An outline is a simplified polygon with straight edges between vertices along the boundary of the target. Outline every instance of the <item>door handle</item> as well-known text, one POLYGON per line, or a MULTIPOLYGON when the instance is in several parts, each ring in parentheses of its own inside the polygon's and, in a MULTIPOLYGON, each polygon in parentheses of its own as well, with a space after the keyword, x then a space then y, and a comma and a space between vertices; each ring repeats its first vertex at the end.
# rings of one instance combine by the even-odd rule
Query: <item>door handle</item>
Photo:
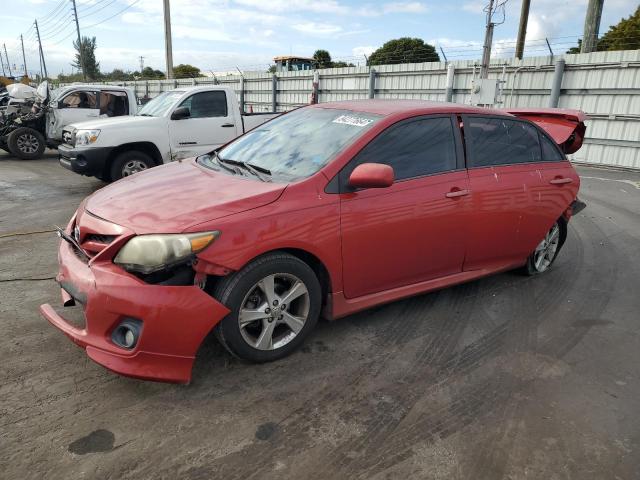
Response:
POLYGON ((224 123, 226 124, 222 124, 221 127, 228 128, 228 127, 232 127, 236 126, 232 123, 224 123))
POLYGON ((573 179, 569 178, 556 178, 554 179, 549 181, 550 184, 559 185, 572 183, 573 181, 573 179))
POLYGON ((452 189, 452 190, 446 193, 444 197, 451 198, 455 198, 468 195, 469 191, 465 189, 464 190, 456 189, 452 189))

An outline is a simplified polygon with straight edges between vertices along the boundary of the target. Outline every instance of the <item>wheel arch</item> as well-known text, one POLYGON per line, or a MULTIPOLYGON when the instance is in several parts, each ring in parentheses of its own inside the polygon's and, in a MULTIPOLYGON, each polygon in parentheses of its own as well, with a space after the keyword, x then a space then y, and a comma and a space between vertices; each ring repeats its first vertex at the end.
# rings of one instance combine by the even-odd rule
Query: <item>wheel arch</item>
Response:
POLYGON ((141 142, 131 142, 120 145, 114 148, 109 154, 105 162, 102 173, 103 176, 110 176, 111 168, 114 160, 122 153, 128 151, 140 151, 150 156, 154 162, 156 167, 164 162, 162 156, 157 146, 153 142, 147 141, 143 141, 141 142))

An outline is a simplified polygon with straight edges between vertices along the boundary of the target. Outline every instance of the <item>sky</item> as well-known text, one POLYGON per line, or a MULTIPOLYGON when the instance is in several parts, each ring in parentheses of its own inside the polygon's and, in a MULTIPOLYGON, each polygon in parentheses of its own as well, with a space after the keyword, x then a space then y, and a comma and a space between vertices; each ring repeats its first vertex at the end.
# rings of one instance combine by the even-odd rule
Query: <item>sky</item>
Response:
MULTIPOLYGON (((418 37, 444 51, 448 60, 480 58, 485 26, 484 8, 489 0, 426 0, 422 1, 318 0, 171 0, 171 11, 174 65, 189 63, 204 71, 255 70, 266 70, 274 56, 290 54, 311 56, 316 49, 327 49, 334 59, 364 65, 364 57, 389 40, 403 36, 418 37)), ((76 0, 81 34, 98 38, 96 55, 103 73, 118 68, 128 71, 139 70, 141 55, 145 66, 165 70, 162 0, 76 0)), ((0 42, 5 44, 12 72, 24 70, 19 36, 23 34, 27 68, 31 73, 40 70, 34 19, 38 20, 49 76, 72 73, 73 41, 76 37, 71 0, 0 0, 0 42), (3 6, 10 3, 21 7, 8 9, 3 6)), ((548 38, 556 54, 563 53, 582 35, 587 0, 532 0, 525 52, 527 56, 549 54, 544 39, 548 38)), ((507 0, 504 11, 504 22, 495 27, 493 57, 513 56, 522 0, 507 0)), ((605 0, 600 33, 632 13, 638 5, 638 0, 605 0)), ((501 11, 495 21, 503 21, 501 11)))

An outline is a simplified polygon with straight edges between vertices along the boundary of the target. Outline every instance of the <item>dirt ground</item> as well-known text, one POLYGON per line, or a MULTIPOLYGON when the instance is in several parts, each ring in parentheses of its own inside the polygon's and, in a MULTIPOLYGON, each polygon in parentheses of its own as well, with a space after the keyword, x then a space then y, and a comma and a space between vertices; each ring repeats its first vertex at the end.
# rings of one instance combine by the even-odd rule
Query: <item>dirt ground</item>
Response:
POLYGON ((45 301, 60 305, 60 293, 55 283, 57 238, 51 233, 18 234, 51 229, 53 224, 64 225, 82 198, 104 184, 61 169, 53 154, 39 161, 16 161, 0 155, 0 477, 8 479, 211 479, 215 478, 372 479, 640 479, 640 294, 640 174, 579 167, 583 182, 581 196, 589 206, 571 222, 568 240, 551 272, 533 279, 507 273, 381 307, 332 323, 322 322, 306 345, 291 357, 266 365, 246 364, 231 357, 210 338, 200 351, 191 386, 182 386, 139 381, 116 376, 90 361, 80 349, 38 315, 38 306, 45 301))

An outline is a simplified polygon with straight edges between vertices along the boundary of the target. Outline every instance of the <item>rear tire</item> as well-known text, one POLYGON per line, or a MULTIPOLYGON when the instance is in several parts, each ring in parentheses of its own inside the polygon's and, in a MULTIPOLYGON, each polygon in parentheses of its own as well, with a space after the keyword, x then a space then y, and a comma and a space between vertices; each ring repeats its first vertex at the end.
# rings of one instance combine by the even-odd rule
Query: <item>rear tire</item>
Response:
POLYGON ((8 151, 17 158, 24 160, 30 160, 40 158, 44 152, 46 145, 44 136, 36 130, 28 127, 19 127, 8 135, 7 143, 8 151))
POLYGON ((321 308, 321 286, 314 272, 306 263, 294 256, 284 253, 271 253, 255 260, 241 270, 218 281, 211 292, 214 297, 230 309, 230 313, 217 325, 215 332, 221 344, 233 355, 245 360, 261 363, 275 360, 290 354, 306 339, 317 323, 321 308))
POLYGON ((558 219, 553 225, 542 240, 528 258, 523 270, 525 274, 531 276, 543 273, 550 269, 562 247, 566 236, 566 225, 563 220, 558 219))
POLYGON ((111 165, 110 178, 113 181, 126 177, 153 167, 155 164, 152 158, 145 153, 137 150, 130 150, 119 154, 115 159, 111 165))

